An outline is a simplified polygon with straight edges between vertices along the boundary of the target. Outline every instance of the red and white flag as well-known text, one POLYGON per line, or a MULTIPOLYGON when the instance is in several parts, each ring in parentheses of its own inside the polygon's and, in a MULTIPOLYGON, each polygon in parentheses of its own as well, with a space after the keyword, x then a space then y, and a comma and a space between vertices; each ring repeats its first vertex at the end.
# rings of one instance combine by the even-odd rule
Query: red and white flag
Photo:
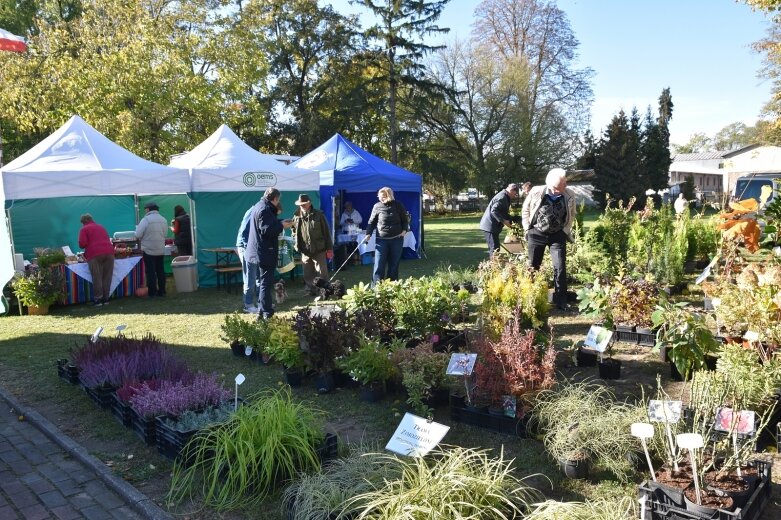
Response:
POLYGON ((27 47, 24 38, 13 34, 0 28, 0 51, 25 52, 27 47))

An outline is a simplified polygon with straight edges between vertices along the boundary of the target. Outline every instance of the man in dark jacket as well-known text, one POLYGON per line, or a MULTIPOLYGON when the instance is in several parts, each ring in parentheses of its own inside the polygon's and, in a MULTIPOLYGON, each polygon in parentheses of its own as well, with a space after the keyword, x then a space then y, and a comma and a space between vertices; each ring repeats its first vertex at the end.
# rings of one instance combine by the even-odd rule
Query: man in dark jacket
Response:
POLYGON ((258 265, 260 282, 258 302, 259 307, 258 319, 269 319, 274 313, 272 298, 272 294, 274 283, 274 275, 278 262, 279 236, 284 229, 291 227, 292 223, 289 219, 281 220, 277 218, 280 206, 280 191, 275 188, 268 188, 261 199, 255 206, 252 214, 250 231, 247 242, 246 257, 247 261, 258 265))
POLYGON ((504 189, 495 195, 489 203, 482 217, 478 228, 484 232, 490 256, 500 249, 500 245, 499 236, 504 225, 510 227, 511 223, 520 221, 519 217, 510 216, 510 206, 513 200, 517 200, 519 196, 519 188, 517 184, 511 183, 504 189))
POLYGON ((324 214, 313 207, 310 198, 307 194, 300 194, 298 200, 294 202, 298 207, 293 218, 293 228, 295 249, 301 253, 305 289, 311 295, 318 295, 319 291, 314 283, 315 275, 326 279, 328 275, 327 260, 333 257, 333 243, 330 229, 324 214))

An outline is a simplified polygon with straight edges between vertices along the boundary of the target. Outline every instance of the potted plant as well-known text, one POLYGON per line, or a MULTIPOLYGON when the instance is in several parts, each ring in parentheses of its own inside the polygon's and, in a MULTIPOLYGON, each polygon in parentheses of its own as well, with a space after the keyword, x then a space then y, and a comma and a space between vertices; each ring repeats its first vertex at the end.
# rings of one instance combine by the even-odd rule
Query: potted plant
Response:
POLYGON ((265 350, 270 356, 282 365, 285 377, 288 384, 293 387, 301 386, 303 375, 303 369, 306 365, 304 355, 300 347, 300 342, 291 322, 283 318, 275 316, 268 321, 268 335, 265 350))
POLYGON ((294 318, 293 328, 299 336, 301 350, 307 367, 318 374, 315 381, 319 393, 327 393, 335 389, 335 381, 333 372, 336 368, 336 359, 350 350, 357 343, 357 339, 351 327, 345 311, 332 311, 326 316, 311 311, 311 309, 306 308, 299 311, 294 318))
POLYGON ((52 304, 62 299, 65 293, 63 277, 58 269, 40 268, 26 271, 23 275, 15 277, 11 285, 18 300, 27 307, 29 315, 45 315, 52 304))
POLYGON ((66 259, 66 255, 61 249, 41 248, 35 248, 36 258, 35 262, 40 269, 47 269, 53 266, 64 264, 66 259))
POLYGON ((189 467, 175 462, 168 500, 176 504, 197 494, 204 504, 219 511, 257 507, 268 495, 300 474, 317 469, 320 465, 316 447, 323 442, 322 413, 293 400, 289 389, 284 389, 266 391, 252 397, 225 422, 209 429, 205 434, 196 436, 188 450, 191 460, 189 467))
POLYGON ((651 315, 659 299, 659 284, 643 279, 637 280, 624 276, 616 279, 611 292, 610 301, 613 313, 612 317, 617 331, 622 332, 634 332, 638 327, 646 334, 650 334, 652 324, 651 315))
POLYGON ((685 302, 673 303, 663 300, 652 314, 652 322, 658 329, 655 350, 665 349, 667 357, 671 363, 672 374, 687 380, 693 371, 705 368, 707 359, 718 351, 719 345, 706 321, 704 316, 687 310, 685 302))
POLYGON ((205 428, 226 422, 235 411, 235 404, 232 400, 219 406, 208 406, 204 411, 195 411, 189 410, 182 413, 178 418, 166 417, 156 417, 156 439, 158 451, 169 459, 174 460, 184 453, 186 459, 192 460, 191 450, 185 448, 193 437, 205 428))
POLYGON ((244 341, 249 324, 242 317, 238 312, 234 312, 225 316, 224 322, 221 326, 221 334, 220 339, 228 343, 234 356, 240 357, 244 355, 244 341))
POLYGON ((337 361, 337 365, 362 385, 361 390, 361 399, 368 402, 374 402, 384 398, 386 381, 392 377, 396 369, 390 358, 390 351, 377 340, 368 339, 364 336, 360 339, 358 348, 348 353, 337 361))
POLYGON ((401 349, 393 351, 392 358, 400 369, 403 385, 407 392, 407 402, 414 413, 422 417, 430 417, 433 408, 441 401, 447 402, 447 390, 444 386, 446 378, 446 371, 449 358, 447 354, 433 351, 430 343, 424 342, 411 349, 401 349), (444 399, 437 399, 437 394, 440 389, 445 391, 444 399))

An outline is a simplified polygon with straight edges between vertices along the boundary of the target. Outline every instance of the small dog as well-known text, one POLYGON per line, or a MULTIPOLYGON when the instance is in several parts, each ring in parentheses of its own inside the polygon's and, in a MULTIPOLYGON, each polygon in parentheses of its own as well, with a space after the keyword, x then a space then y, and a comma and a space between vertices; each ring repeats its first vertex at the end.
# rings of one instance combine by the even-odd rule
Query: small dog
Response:
POLYGON ((346 293, 346 289, 343 283, 339 281, 330 282, 327 278, 317 277, 314 280, 314 284, 319 290, 321 299, 326 300, 340 300, 346 293))
POLYGON ((285 284, 284 279, 280 279, 280 280, 276 282, 274 286, 275 294, 275 300, 277 304, 283 303, 287 297, 287 293, 285 284))

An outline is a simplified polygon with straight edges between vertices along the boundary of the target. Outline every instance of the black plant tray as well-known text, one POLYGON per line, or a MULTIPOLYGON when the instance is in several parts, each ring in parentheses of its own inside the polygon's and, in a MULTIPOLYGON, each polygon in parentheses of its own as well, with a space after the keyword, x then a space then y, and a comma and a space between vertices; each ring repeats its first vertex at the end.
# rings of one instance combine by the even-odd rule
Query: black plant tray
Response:
POLYGON ((336 459, 338 456, 338 438, 336 434, 330 433, 326 433, 322 444, 316 448, 317 455, 321 463, 336 459))
POLYGON ((462 407, 454 406, 451 400, 451 419, 458 422, 487 429, 496 432, 516 436, 522 438, 527 438, 527 431, 528 415, 520 419, 503 415, 496 415, 487 412, 477 411, 462 407))
POLYGON ((667 502, 663 492, 659 490, 653 491, 646 482, 641 483, 638 490, 640 498, 646 496, 645 516, 641 520, 758 520, 771 495, 771 464, 766 462, 757 460, 752 462, 757 466, 760 479, 757 486, 745 506, 732 511, 717 510, 713 515, 705 515, 676 506, 667 502))
POLYGON ((112 395, 112 400, 110 404, 110 410, 114 418, 121 424, 126 427, 131 427, 131 410, 130 406, 119 398, 114 391, 112 395))
POLYGON ((113 398, 116 388, 104 386, 105 387, 94 387, 96 388, 83 387, 86 393, 92 401, 96 403, 101 408, 106 409, 110 408, 114 399, 113 398))
POLYGON ((57 362, 57 368, 58 376, 71 384, 75 385, 79 384, 79 369, 75 366, 69 363, 67 359, 58 359, 57 362))
POLYGON ((638 344, 639 338, 639 334, 635 332, 624 331, 620 330, 615 330, 613 334, 614 339, 619 342, 633 344, 638 344))
POLYGON ((181 456, 186 445, 200 430, 197 429, 184 432, 179 431, 167 426, 165 417, 158 417, 155 419, 156 435, 156 444, 158 452, 162 455, 171 460, 178 459, 186 465, 192 462, 192 454, 181 458, 181 456))
POLYGON ((139 437, 144 443, 150 446, 154 445, 156 441, 156 423, 154 418, 146 419, 140 416, 131 407, 130 414, 131 428, 139 437))
POLYGON ((637 343, 642 346, 647 346, 654 347, 656 343, 656 333, 641 333, 637 332, 637 343))

